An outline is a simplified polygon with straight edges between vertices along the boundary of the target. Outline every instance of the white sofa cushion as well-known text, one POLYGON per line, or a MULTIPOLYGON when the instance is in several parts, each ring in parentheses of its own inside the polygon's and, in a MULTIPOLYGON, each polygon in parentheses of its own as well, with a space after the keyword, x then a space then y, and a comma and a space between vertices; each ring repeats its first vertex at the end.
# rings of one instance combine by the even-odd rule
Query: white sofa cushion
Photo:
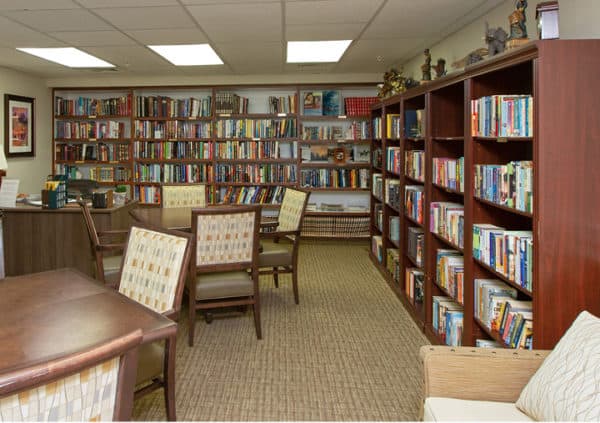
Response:
POLYGON ((536 420, 551 421, 600 421, 600 319, 585 311, 580 313, 569 329, 565 333, 524 388, 516 404, 519 409, 536 420))
POLYGON ((430 397, 425 400, 424 409, 424 421, 532 421, 528 416, 517 409, 514 403, 483 401, 465 400, 449 398, 434 397, 430 397))

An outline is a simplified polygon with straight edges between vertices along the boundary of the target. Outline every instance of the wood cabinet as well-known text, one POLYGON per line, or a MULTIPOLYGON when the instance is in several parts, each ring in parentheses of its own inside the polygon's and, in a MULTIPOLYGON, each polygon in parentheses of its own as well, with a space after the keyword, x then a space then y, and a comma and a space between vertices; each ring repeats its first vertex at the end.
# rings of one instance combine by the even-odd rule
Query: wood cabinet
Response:
POLYGON ((383 142, 373 142, 372 149, 383 149, 382 186, 398 178, 404 204, 399 210, 384 204, 379 210, 373 196, 372 225, 373 242, 381 245, 381 254, 372 254, 373 260, 387 278, 391 286, 433 342, 450 343, 440 331, 436 311, 440 306, 440 297, 451 297, 454 314, 462 317, 457 343, 475 346, 477 339, 495 339, 507 347, 507 334, 485 324, 480 317, 479 280, 496 279, 515 292, 516 300, 531 306, 532 348, 552 348, 581 310, 600 315, 600 288, 596 281, 600 275, 600 261, 590 253, 600 248, 600 233, 595 222, 600 199, 594 184, 600 179, 600 170, 592 163, 600 154, 600 128, 595 115, 600 108, 599 81, 596 74, 600 68, 600 40, 559 40, 535 42, 468 67, 465 71, 450 75, 387 100, 372 109, 372 117, 382 119, 383 142), (397 147, 386 132, 387 116, 399 114, 401 138, 398 147, 402 167, 399 175, 391 167, 389 149, 397 147), (423 272, 423 301, 418 304, 409 287, 409 270, 420 267, 423 272), (411 120, 406 111, 423 109, 423 134, 414 137, 405 131, 411 120), (453 255, 453 271, 462 282, 450 286, 438 273, 448 261, 439 261, 446 254, 453 255), (413 257, 415 231, 423 229, 422 262, 418 266, 413 257), (423 216, 413 213, 415 203, 407 192, 423 190, 423 216), (393 241, 385 222, 397 217, 400 221, 398 242, 393 241), (501 250, 481 253, 484 231, 496 232, 487 245, 501 250), (395 258, 385 250, 398 249, 397 266, 391 264, 395 258), (422 154, 424 169, 414 169, 422 154), (515 253, 509 245, 520 245, 523 251, 515 253))

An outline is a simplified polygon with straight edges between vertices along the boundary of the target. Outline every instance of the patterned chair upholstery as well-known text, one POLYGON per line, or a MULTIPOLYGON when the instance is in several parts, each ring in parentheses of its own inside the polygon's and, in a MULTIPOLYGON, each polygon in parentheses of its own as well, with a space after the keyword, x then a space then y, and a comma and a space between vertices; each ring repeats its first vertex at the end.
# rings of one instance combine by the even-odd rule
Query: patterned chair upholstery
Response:
POLYGON ((169 185, 162 185, 161 206, 164 208, 191 207, 206 207, 206 186, 203 184, 170 185, 169 185))
POLYGON ((192 346, 194 341, 196 310, 205 310, 223 307, 253 305, 256 335, 258 339, 262 338, 260 318, 260 306, 258 286, 258 256, 260 216, 260 208, 256 206, 236 206, 234 207, 213 207, 192 210, 192 232, 196 242, 196 249, 189 279, 189 345, 192 346))
POLYGON ((117 283, 122 260, 122 253, 125 246, 124 241, 129 231, 125 230, 97 231, 90 211, 85 201, 79 201, 82 212, 90 240, 93 255, 95 264, 95 278, 110 286, 115 286, 117 283))
POLYGON ((261 234, 261 242, 262 250, 259 255, 259 265, 260 269, 271 268, 267 270, 261 270, 259 274, 273 274, 275 286, 278 287, 279 281, 277 276, 281 273, 291 273, 295 304, 299 304, 297 261, 300 235, 307 203, 310 193, 290 188, 286 188, 278 216, 277 223, 273 232, 265 232, 261 234))
POLYGON ((0 375, 0 421, 122 421, 131 419, 135 373, 137 358, 137 346, 141 343, 142 333, 140 329, 82 352, 78 352, 27 368, 21 369, 0 375))
MULTIPOLYGON (((178 320, 186 277, 191 255, 192 237, 187 233, 136 226, 132 225, 123 262, 119 287, 120 293, 174 320, 178 320)), ((174 392, 175 360, 175 338, 142 344, 140 348, 138 369, 136 380, 136 398, 159 388, 164 387, 168 421, 176 419, 174 392)))

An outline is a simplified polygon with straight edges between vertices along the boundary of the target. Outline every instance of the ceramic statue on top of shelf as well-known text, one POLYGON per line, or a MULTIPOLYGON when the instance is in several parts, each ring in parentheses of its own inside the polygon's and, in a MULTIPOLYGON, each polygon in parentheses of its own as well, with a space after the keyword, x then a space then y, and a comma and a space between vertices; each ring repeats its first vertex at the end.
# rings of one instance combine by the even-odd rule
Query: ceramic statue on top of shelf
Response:
POLYGON ((526 9, 528 5, 527 0, 516 0, 515 5, 515 10, 509 15, 510 33, 506 46, 509 49, 514 48, 527 43, 529 40, 527 35, 526 20, 526 9))
POLYGON ((437 79, 441 77, 446 75, 445 63, 446 63, 445 59, 439 57, 436 65, 432 67, 436 74, 434 79, 437 79))
POLYGON ((431 81, 431 57, 430 50, 425 48, 424 53, 425 58, 425 62, 422 66, 421 64, 422 76, 421 83, 425 83, 431 81))
POLYGON ((488 46, 488 57, 491 57, 499 53, 501 53, 505 50, 505 46, 508 36, 505 30, 501 27, 494 28, 490 28, 488 23, 486 20, 485 25, 485 41, 488 46))
POLYGON ((383 83, 378 85, 378 97, 383 99, 403 92, 406 90, 406 78, 402 74, 402 68, 399 72, 396 68, 392 68, 383 74, 383 83))

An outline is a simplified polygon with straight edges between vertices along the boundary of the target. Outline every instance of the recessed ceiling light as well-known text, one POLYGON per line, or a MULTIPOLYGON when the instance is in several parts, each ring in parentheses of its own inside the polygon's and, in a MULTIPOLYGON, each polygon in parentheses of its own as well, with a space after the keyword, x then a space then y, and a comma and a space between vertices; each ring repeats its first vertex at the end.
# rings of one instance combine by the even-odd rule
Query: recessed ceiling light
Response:
POLYGON ((336 41, 291 41, 287 43, 287 63, 328 62, 337 62, 341 57, 352 41, 353 40, 340 40, 336 41))
POLYGON ((114 67, 116 66, 103 60, 75 48, 69 47, 67 48, 17 48, 17 50, 69 67, 74 68, 96 68, 100 67, 104 68, 109 67, 114 67))
POLYGON ((191 45, 149 45, 148 47, 160 55, 173 64, 179 66, 191 66, 214 65, 221 65, 223 62, 209 44, 193 44, 191 45))

